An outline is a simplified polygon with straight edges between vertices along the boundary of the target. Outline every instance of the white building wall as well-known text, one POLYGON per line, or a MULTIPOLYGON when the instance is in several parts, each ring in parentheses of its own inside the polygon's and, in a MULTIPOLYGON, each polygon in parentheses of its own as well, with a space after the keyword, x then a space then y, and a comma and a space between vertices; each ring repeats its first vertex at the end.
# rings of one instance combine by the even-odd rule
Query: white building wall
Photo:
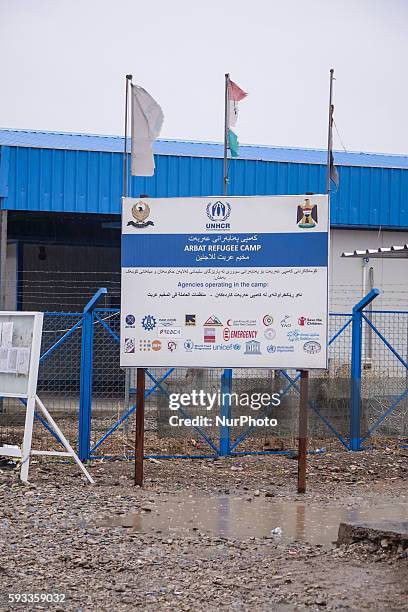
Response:
MULTIPOLYGON (((370 248, 386 247, 393 245, 402 245, 408 243, 408 232, 368 230, 368 231, 349 229, 334 229, 331 233, 330 292, 330 312, 351 312, 351 308, 362 296, 362 270, 363 260, 359 258, 341 258, 342 252, 370 248)), ((380 290, 380 295, 373 303, 373 310, 408 310, 408 259, 378 259, 370 258, 367 267, 367 292, 369 288, 369 268, 373 268, 374 281, 373 286, 380 290)))

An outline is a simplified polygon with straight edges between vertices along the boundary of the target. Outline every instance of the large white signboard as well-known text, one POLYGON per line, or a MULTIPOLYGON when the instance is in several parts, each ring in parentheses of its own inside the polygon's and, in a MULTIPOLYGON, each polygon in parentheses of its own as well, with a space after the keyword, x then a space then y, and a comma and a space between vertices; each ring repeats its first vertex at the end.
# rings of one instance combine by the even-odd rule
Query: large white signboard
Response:
POLYGON ((327 368, 328 267, 329 241, 328 200, 326 195, 300 195, 296 196, 212 197, 152 199, 123 198, 122 238, 121 363, 121 367, 174 366, 198 367, 327 368))

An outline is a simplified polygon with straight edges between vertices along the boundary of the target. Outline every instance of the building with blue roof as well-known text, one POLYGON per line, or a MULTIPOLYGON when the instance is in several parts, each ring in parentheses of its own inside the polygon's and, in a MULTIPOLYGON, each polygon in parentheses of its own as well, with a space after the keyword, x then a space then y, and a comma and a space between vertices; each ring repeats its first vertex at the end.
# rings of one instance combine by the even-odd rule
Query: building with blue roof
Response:
MULTIPOLYGON (((0 209, 7 212, 8 255, 7 262, 8 306, 26 309, 79 309, 95 287, 110 283, 109 300, 116 306, 119 300, 120 206, 123 184, 123 137, 2 129, 0 133, 0 209), (55 288, 54 297, 48 293, 50 285, 55 288)), ((408 243, 408 156, 349 152, 335 152, 334 156, 340 179, 338 190, 331 195, 332 257, 332 304, 335 309, 348 305, 361 294, 361 262, 339 260, 341 252, 364 248, 373 248, 408 243)), ((325 193, 326 155, 324 150, 245 145, 240 147, 240 157, 229 161, 230 195, 259 195, 325 193)), ((128 194, 136 197, 143 194, 153 197, 176 197, 221 195, 223 187, 223 144, 159 139, 154 146, 156 172, 152 178, 128 177, 128 194)), ((377 287, 386 274, 388 284, 403 286, 404 274, 398 267, 402 262, 377 262, 373 275, 377 287)))

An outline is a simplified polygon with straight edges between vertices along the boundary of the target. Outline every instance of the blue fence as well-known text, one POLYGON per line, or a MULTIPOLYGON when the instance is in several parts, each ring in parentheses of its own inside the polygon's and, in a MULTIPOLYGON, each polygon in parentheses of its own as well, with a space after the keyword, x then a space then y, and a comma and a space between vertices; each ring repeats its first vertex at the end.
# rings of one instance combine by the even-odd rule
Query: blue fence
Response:
MULTIPOLYGON (((81 313, 45 313, 42 352, 39 377, 39 393, 74 445, 77 440, 78 453, 82 460, 104 457, 131 457, 134 450, 134 416, 137 409, 132 371, 122 371, 119 366, 119 312, 115 309, 98 308, 98 300, 107 291, 101 288, 81 313)), ((349 450, 358 451, 375 441, 378 435, 394 437, 400 441, 408 436, 407 416, 408 376, 408 311, 375 311, 370 304, 379 293, 374 289, 354 307, 351 313, 331 313, 329 319, 329 370, 324 375, 311 372, 311 381, 318 383, 318 391, 309 401, 310 414, 322 428, 310 433, 317 439, 335 440, 349 450)), ((273 431, 265 431, 262 437, 255 437, 254 428, 221 427, 218 431, 193 426, 179 438, 171 439, 159 433, 160 400, 176 389, 202 388, 224 392, 249 390, 255 387, 278 389, 284 397, 292 398, 293 414, 295 418, 299 391, 299 373, 294 371, 224 370, 171 369, 146 369, 146 454, 152 457, 212 457, 250 453, 291 452, 296 433, 293 429, 292 444, 274 439, 273 431)), ((59 438, 37 417, 36 437, 53 436, 56 445, 59 438)), ((219 407, 221 416, 234 417, 234 407, 226 402, 219 407)), ((20 424, 11 422, 8 429, 11 441, 20 424)))

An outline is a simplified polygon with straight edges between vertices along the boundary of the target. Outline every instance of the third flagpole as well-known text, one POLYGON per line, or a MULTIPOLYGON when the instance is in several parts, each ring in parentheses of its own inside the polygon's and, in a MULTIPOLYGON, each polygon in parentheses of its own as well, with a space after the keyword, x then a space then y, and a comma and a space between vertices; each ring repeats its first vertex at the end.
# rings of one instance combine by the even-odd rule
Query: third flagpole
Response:
POLYGON ((332 99, 333 89, 334 71, 333 67, 330 71, 329 101, 328 124, 328 137, 327 160, 327 164, 326 187, 326 193, 330 195, 330 178, 331 174, 332 152, 332 132, 333 116, 332 99))
POLYGON ((228 193, 228 137, 228 102, 229 104, 228 95, 229 73, 225 73, 225 96, 224 119, 224 148, 223 183, 223 193, 225 197, 228 193))

